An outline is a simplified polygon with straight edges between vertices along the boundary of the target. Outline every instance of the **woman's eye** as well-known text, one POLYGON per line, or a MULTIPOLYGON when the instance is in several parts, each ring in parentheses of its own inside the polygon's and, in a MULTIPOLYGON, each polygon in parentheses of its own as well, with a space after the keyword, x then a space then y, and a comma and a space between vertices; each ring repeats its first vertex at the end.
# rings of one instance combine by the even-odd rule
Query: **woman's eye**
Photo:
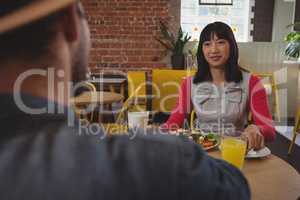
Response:
POLYGON ((210 42, 205 42, 204 41, 203 46, 209 46, 210 44, 210 42))
POLYGON ((219 42, 218 40, 218 44, 225 44, 225 41, 224 40, 220 40, 219 42))

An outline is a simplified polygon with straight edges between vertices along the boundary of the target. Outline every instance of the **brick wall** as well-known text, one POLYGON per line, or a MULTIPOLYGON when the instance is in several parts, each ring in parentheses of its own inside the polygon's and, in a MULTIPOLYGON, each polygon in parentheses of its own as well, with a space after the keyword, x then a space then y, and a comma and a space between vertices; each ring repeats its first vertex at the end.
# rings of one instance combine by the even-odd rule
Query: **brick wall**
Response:
POLYGON ((160 18, 166 20, 172 17, 176 19, 176 26, 180 25, 180 0, 85 0, 83 3, 86 10, 91 32, 92 41, 92 45, 90 61, 90 69, 95 70, 101 69, 132 70, 141 69, 145 70, 168 65, 168 58, 161 58, 165 49, 153 38, 159 33, 157 20, 160 18))

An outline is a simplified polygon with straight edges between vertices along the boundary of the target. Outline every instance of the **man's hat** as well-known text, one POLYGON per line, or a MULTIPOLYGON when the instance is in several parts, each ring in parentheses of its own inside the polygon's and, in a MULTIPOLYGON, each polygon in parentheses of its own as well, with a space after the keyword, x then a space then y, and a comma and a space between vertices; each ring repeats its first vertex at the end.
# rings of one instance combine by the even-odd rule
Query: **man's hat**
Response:
MULTIPOLYGON (((36 20, 40 19, 65 7, 76 1, 77 0, 36 0, 38 1, 33 1, 27 5, 1 17, 0 18, 0 34, 4 32, 9 31, 36 20)), ((0 3, 0 9, 1 7, 1 1, 0 3)))

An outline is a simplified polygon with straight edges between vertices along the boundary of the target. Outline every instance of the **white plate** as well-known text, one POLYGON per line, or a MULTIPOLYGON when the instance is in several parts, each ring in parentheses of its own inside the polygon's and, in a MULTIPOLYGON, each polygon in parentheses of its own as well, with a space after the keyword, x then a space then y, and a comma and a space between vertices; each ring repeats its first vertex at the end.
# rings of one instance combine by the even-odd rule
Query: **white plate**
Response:
POLYGON ((265 157, 271 154, 271 152, 269 148, 265 147, 264 148, 257 151, 250 150, 246 156, 244 157, 249 158, 258 158, 265 157))

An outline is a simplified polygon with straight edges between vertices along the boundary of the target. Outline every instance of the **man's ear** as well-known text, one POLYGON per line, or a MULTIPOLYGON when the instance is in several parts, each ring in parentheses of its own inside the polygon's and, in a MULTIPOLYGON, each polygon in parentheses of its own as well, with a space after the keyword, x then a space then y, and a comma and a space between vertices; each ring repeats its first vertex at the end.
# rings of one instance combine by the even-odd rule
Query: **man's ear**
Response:
POLYGON ((62 27, 60 28, 62 29, 66 39, 69 42, 75 42, 79 37, 79 17, 76 10, 76 5, 72 5, 65 9, 65 10, 60 23, 62 27))

